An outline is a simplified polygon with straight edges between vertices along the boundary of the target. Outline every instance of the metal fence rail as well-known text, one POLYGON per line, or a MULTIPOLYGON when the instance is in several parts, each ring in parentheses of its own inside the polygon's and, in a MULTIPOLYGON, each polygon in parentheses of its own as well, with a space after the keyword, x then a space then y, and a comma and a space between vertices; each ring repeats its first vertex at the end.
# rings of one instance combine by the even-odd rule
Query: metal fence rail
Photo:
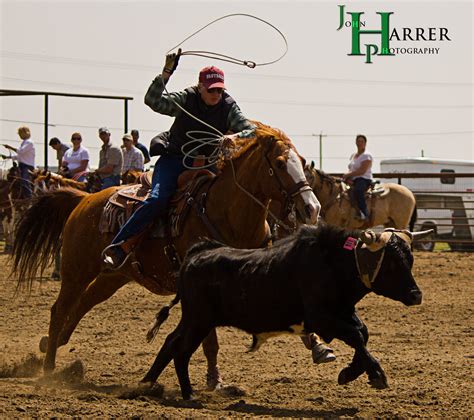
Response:
POLYGON ((431 237, 420 242, 419 248, 432 252, 437 242, 443 242, 448 244, 450 249, 454 251, 474 251, 474 173, 382 173, 373 175, 377 178, 381 178, 385 182, 394 182, 406 186, 414 193, 417 203, 417 221, 415 225, 415 230, 435 229, 435 233, 431 237))

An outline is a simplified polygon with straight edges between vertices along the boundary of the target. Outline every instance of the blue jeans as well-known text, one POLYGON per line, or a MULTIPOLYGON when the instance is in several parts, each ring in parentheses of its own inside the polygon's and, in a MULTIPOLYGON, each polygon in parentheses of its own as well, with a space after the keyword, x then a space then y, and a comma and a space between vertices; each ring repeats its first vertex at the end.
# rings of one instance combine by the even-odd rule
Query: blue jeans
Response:
POLYGON ((182 157, 173 155, 162 155, 155 165, 152 180, 152 190, 150 196, 145 200, 143 204, 122 227, 111 243, 116 244, 122 241, 125 241, 138 234, 144 231, 146 227, 152 223, 156 218, 165 214, 170 200, 177 188, 177 180, 180 174, 187 169, 182 165, 182 157))
POLYGON ((368 219, 369 213, 366 202, 365 197, 365 193, 369 187, 372 181, 370 179, 360 178, 361 177, 353 179, 353 187, 352 187, 355 200, 360 210, 368 219))
POLYGON ((19 162, 20 175, 22 179, 21 183, 22 195, 21 193, 22 198, 31 198, 32 196, 32 189, 31 176, 29 171, 33 171, 34 167, 21 162, 19 162))
POLYGON ((112 175, 108 177, 102 179, 102 183, 101 190, 114 186, 119 186, 120 184, 120 175, 112 175))

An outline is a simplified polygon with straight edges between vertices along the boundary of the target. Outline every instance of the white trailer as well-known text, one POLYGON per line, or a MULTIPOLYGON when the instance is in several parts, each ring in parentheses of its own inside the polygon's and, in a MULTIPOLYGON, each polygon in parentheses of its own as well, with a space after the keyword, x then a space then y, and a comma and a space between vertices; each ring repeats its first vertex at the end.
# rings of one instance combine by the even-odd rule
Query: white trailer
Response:
MULTIPOLYGON (((407 187, 414 193, 417 200, 417 214, 418 218, 416 226, 419 231, 430 227, 435 230, 435 239, 458 240, 472 241, 474 237, 474 176, 463 178, 454 176, 461 173, 474 174, 474 160, 453 160, 426 158, 419 158, 391 159, 380 161, 381 173, 441 173, 454 175, 432 178, 400 178, 401 184, 407 187)), ((474 248, 473 244, 461 244, 453 242, 449 244, 453 250, 470 249, 474 248)), ((423 249, 430 250, 434 249, 434 242, 424 242, 423 249)), ((391 179, 384 179, 384 182, 393 182, 397 183, 400 179, 395 178, 391 179)))

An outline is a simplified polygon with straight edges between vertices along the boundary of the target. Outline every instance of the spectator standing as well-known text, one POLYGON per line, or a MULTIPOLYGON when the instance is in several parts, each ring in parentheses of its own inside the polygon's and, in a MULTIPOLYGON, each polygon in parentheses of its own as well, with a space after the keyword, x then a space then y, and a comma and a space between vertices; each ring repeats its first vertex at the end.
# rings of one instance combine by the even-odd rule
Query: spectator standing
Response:
POLYGON ((132 170, 143 172, 144 170, 144 156, 142 152, 138 148, 134 146, 133 137, 129 134, 124 134, 123 138, 122 136, 123 144, 122 148, 123 162, 122 173, 132 170))
POLYGON ((33 141, 31 139, 31 134, 30 129, 26 126, 22 126, 18 128, 18 134, 22 141, 18 149, 9 145, 3 145, 8 149, 14 152, 11 156, 0 155, 3 159, 10 158, 18 161, 18 165, 20 170, 20 175, 22 179, 23 197, 26 198, 31 198, 32 194, 31 177, 30 171, 33 171, 35 166, 35 150, 33 141))
POLYGON ((67 145, 62 143, 57 137, 50 138, 49 145, 56 151, 56 155, 58 163, 58 171, 61 171, 60 170, 63 165, 62 164, 63 157, 65 153, 70 147, 67 145))
POLYGON ((132 129, 131 133, 133 140, 133 145, 142 152, 142 153, 144 157, 144 164, 146 164, 150 162, 150 156, 147 147, 138 141, 139 137, 139 131, 136 129, 132 129))
POLYGON ((120 178, 123 160, 122 153, 119 147, 112 144, 110 140, 111 134, 107 127, 101 127, 99 130, 99 136, 103 143, 99 155, 99 166, 96 172, 101 177, 102 185, 101 190, 114 186, 120 185, 120 178))

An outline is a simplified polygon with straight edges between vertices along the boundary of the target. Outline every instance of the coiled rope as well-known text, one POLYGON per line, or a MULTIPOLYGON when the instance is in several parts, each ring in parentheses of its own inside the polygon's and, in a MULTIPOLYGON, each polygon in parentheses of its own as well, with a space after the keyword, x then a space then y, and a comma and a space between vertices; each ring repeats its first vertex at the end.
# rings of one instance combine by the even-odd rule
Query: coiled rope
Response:
MULTIPOLYGON (((223 152, 222 147, 224 138, 224 134, 214 127, 190 113, 176 102, 167 90, 165 82, 161 79, 163 84, 164 90, 172 102, 183 112, 189 116, 212 130, 212 132, 206 131, 194 130, 186 132, 186 136, 191 140, 181 147, 181 151, 184 155, 183 160, 183 166, 189 169, 195 170, 207 168, 214 166, 219 157, 223 152), (197 157, 202 157, 209 163, 198 166, 189 166, 187 163, 188 158, 193 159, 197 157), (208 146, 214 146, 213 151, 210 155, 206 156, 200 153, 199 150, 208 146), (202 134, 209 137, 201 137, 202 134)), ((182 51, 179 56, 189 56, 191 55, 213 59, 247 67, 253 69, 259 66, 264 66, 273 64, 281 60, 288 53, 288 43, 286 37, 277 27, 265 20, 250 14, 236 13, 226 15, 216 19, 205 25, 185 38, 179 43, 166 52, 168 54, 177 49, 187 41, 205 29, 219 21, 229 18, 241 16, 257 20, 269 26, 277 32, 283 40, 284 44, 284 52, 277 58, 270 61, 259 63, 252 60, 244 60, 223 54, 210 51, 182 51)), ((264 204, 237 182, 234 165, 230 158, 230 163, 233 175, 234 182, 237 187, 257 203, 261 208, 266 208, 264 204)), ((292 229, 288 226, 267 208, 267 212, 277 223, 287 231, 292 229)))

